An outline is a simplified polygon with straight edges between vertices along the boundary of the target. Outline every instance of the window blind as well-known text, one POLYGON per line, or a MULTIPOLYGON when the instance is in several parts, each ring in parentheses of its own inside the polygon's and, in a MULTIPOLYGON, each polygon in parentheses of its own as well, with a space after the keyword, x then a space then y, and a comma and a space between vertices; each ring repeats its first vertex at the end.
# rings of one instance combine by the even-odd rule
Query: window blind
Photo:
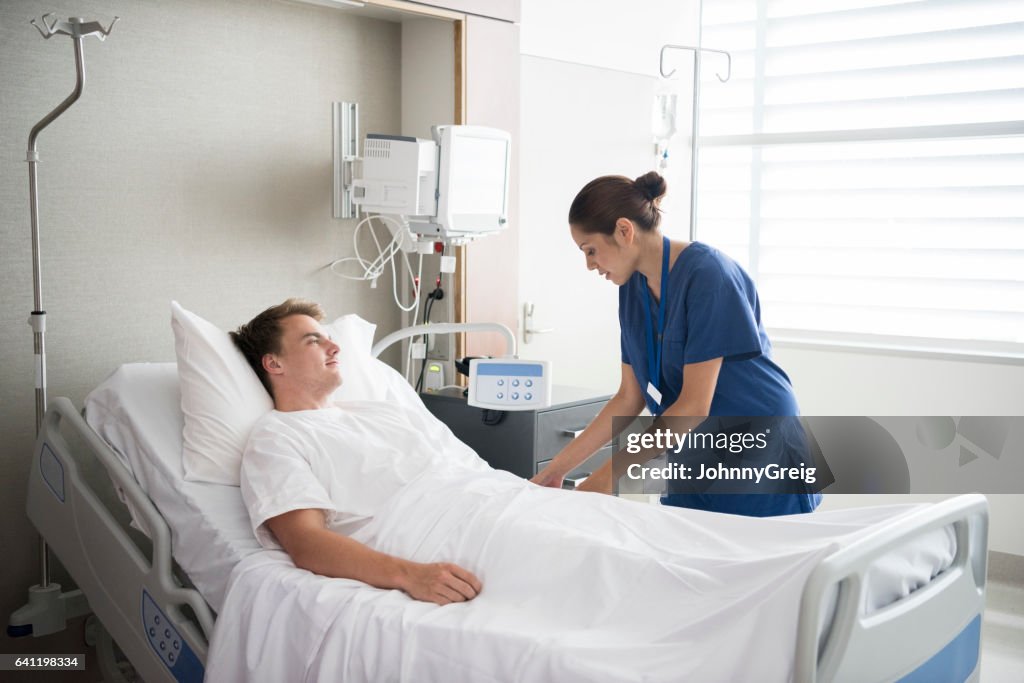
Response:
POLYGON ((725 85, 715 80, 713 58, 706 60, 702 82, 698 214, 698 237, 735 257, 758 282, 766 323, 776 337, 929 349, 1024 358, 1024 3, 1017 0, 704 0, 702 45, 732 52, 733 76, 725 85))

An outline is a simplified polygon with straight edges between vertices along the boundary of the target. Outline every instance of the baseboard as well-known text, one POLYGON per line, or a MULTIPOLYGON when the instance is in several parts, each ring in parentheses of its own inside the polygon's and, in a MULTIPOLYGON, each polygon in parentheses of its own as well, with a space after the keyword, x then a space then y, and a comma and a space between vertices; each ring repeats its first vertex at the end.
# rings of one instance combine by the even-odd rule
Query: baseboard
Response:
POLYGON ((989 551, 988 558, 988 580, 1009 583, 1024 586, 1024 556, 997 551, 989 551))

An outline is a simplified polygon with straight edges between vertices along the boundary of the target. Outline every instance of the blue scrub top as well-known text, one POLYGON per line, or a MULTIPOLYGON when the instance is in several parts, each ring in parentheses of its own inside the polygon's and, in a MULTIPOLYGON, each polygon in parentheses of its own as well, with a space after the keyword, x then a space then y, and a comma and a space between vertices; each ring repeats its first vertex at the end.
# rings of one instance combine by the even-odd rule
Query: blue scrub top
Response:
MULTIPOLYGON (((709 412, 709 416, 796 416, 800 414, 789 376, 771 359, 771 345, 762 323, 759 300, 753 280, 735 261, 710 246, 694 241, 679 255, 669 272, 662 346, 661 378, 656 384, 663 398, 659 406, 648 393, 649 373, 643 289, 648 284, 638 271, 619 290, 619 311, 622 362, 631 366, 651 414, 658 415, 677 400, 682 390, 684 365, 719 358, 723 359, 709 412)), ((821 500, 820 493, 800 494, 672 494, 662 499, 667 504, 739 514, 765 516, 812 511, 821 500)), ((657 320, 657 304, 651 296, 651 320, 657 320)))

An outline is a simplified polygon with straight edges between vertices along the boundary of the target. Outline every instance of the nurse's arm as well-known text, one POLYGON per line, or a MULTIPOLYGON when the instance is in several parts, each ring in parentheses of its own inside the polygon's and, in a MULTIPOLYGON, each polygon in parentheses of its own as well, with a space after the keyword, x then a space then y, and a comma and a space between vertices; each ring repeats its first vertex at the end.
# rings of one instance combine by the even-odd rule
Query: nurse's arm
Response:
POLYGON ((615 435, 613 431, 613 417, 631 417, 639 415, 644 406, 644 400, 631 365, 622 364, 619 390, 605 405, 592 422, 574 439, 561 450, 542 471, 531 479, 534 483, 549 486, 560 487, 565 476, 606 445, 615 435))
MULTIPOLYGON (((677 432, 683 432, 696 427, 708 416, 722 362, 722 357, 701 362, 683 365, 683 389, 677 400, 662 413, 662 417, 673 417, 671 428, 677 432)), ((613 483, 624 475, 631 464, 642 464, 664 453, 656 449, 646 449, 636 454, 628 454, 622 450, 584 481, 577 490, 592 491, 611 494, 613 490, 613 483)), ((667 426, 659 420, 655 420, 647 431, 651 432, 667 426)))
POLYGON ((480 592, 482 585, 472 573, 452 563, 418 563, 379 552, 355 540, 334 532, 326 528, 324 511, 317 509, 298 509, 267 519, 266 525, 289 555, 296 566, 323 576, 353 579, 380 588, 402 590, 416 600, 435 603, 440 605, 471 600, 480 592))

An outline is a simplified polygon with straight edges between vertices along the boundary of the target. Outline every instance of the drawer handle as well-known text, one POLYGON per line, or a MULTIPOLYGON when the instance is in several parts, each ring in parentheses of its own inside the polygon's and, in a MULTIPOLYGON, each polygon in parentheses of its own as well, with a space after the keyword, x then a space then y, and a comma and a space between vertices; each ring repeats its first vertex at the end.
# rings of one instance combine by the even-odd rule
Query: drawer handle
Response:
POLYGON ((585 430, 585 426, 577 429, 563 429, 562 432, 565 435, 570 437, 575 438, 579 437, 581 433, 585 430))
POLYGON ((572 476, 568 476, 563 479, 563 488, 573 489, 577 488, 590 476, 591 472, 585 472, 572 476))

